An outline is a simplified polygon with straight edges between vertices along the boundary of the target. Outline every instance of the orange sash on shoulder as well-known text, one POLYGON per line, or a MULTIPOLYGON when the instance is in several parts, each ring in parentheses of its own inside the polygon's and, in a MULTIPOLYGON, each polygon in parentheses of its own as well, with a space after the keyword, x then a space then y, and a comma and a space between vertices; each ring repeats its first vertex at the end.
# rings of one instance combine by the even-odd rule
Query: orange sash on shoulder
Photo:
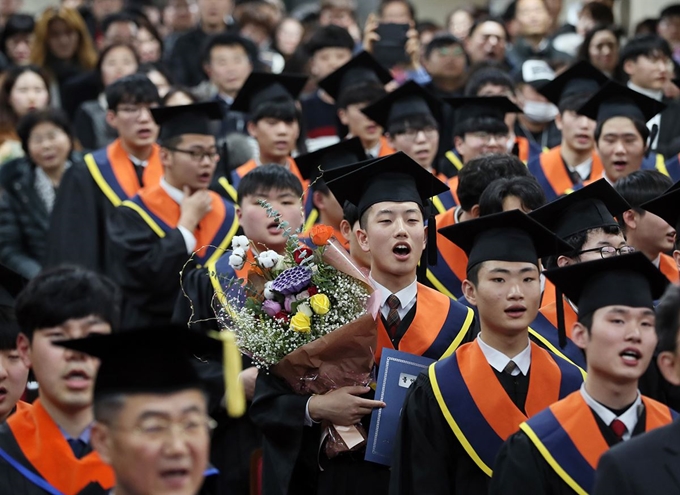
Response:
POLYGON ((659 270, 673 283, 677 284, 680 280, 680 274, 676 263, 674 258, 664 253, 660 253, 660 259, 659 270))
MULTIPOLYGON (((578 321, 578 316, 565 297, 564 302, 565 329, 567 337, 571 339, 571 334, 574 323, 578 321)), ((556 329, 557 327, 557 308, 556 301, 546 306, 542 306, 539 311, 556 329)))
POLYGON ((33 403, 32 407, 19 411, 9 418, 7 422, 22 452, 27 459, 46 481, 65 495, 75 495, 93 481, 98 483, 106 490, 112 489, 115 482, 113 470, 103 462, 97 453, 93 451, 79 460, 75 457, 68 443, 56 424, 38 400, 33 403))
POLYGON ((387 140, 388 139, 381 135, 380 140, 380 145, 378 157, 381 158, 392 154, 395 153, 395 149, 390 146, 389 145, 387 140))

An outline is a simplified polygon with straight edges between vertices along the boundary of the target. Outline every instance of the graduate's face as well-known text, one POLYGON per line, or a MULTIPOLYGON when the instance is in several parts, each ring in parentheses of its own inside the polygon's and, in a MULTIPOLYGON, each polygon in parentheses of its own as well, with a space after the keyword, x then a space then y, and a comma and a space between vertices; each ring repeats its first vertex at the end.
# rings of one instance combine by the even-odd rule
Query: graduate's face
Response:
POLYGON ((576 325, 572 332, 572 338, 577 345, 586 351, 588 377, 597 376, 621 384, 639 379, 646 370, 653 355, 657 342, 654 311, 648 308, 636 308, 625 306, 608 306, 594 311, 590 332, 581 324, 576 325))
POLYGON ((603 124, 601 134, 597 142, 598 153, 602 161, 606 176, 612 182, 626 176, 635 171, 640 169, 645 151, 645 143, 632 120, 626 117, 613 117, 603 124))
POLYGON ((431 168, 437 152, 439 144, 439 132, 437 127, 427 127, 418 129, 412 128, 404 132, 389 137, 389 144, 397 151, 402 151, 424 168, 429 169, 431 168))
POLYGON ((562 143, 566 145, 573 150, 578 152, 590 150, 594 148, 594 133, 596 122, 588 117, 578 114, 574 111, 570 110, 566 110, 557 116, 555 120, 556 126, 562 133, 562 143))
POLYGON ((162 148, 161 159, 165 173, 165 178, 169 184, 181 190, 185 187, 189 187, 192 192, 208 188, 212 179, 219 157, 217 153, 215 140, 214 136, 195 134, 185 134, 173 150, 162 148), (201 155, 197 159, 194 154, 201 155))
POLYGON ((464 295, 469 302, 477 307, 480 317, 482 332, 489 332, 499 335, 511 336, 526 330, 529 325, 535 318, 538 312, 541 292, 539 278, 539 271, 536 265, 526 262, 487 261, 482 263, 478 273, 477 284, 472 284, 468 279, 463 282, 464 295))
POLYGON ((674 228, 661 218, 653 213, 643 211, 641 214, 634 210, 629 210, 622 215, 626 224, 626 234, 629 242, 636 250, 641 251, 651 259, 655 259, 662 252, 666 253, 672 251, 675 245, 676 232, 674 228))
POLYGON ((376 281, 387 286, 384 281, 402 277, 406 279, 414 277, 417 266, 426 243, 425 229, 423 216, 419 206, 414 202, 383 202, 372 205, 364 214, 363 227, 357 233, 358 240, 362 250, 371 255, 371 272, 376 281))
POLYGON ((509 133, 500 133, 494 134, 482 131, 480 132, 474 132, 466 133, 463 137, 457 136, 454 139, 456 149, 461 155, 466 163, 481 156, 494 153, 506 153, 508 148, 509 133))
POLYGON ((283 163, 286 159, 296 147, 296 141, 299 136, 299 125, 296 119, 290 122, 274 118, 266 117, 255 122, 248 122, 248 131, 258 143, 260 149, 261 163, 266 163, 270 161, 274 163, 283 163))
POLYGON ((338 47, 327 47, 316 51, 310 61, 310 72, 317 80, 321 80, 348 62, 352 57, 352 53, 350 49, 338 47))
POLYGON ((248 56, 243 46, 237 44, 226 46, 216 46, 211 49, 209 63, 206 67, 207 71, 211 80, 220 91, 232 97, 237 94, 252 71, 252 65, 248 56))
POLYGON ((383 128, 365 115, 361 110, 367 106, 367 103, 350 104, 344 109, 339 110, 338 114, 342 123, 347 126, 351 136, 359 137, 364 144, 369 143, 377 143, 383 133, 383 128))
POLYGON ((159 128, 151 114, 150 108, 156 106, 144 103, 120 103, 116 109, 107 111, 106 119, 107 123, 117 131, 120 138, 125 146, 129 149, 135 150, 150 147, 156 142, 158 135, 159 128))
POLYGON ((210 439, 209 432, 209 419, 204 394, 198 390, 187 390, 166 395, 152 394, 138 394, 126 396, 121 410, 109 424, 96 423, 92 433, 92 444, 105 462, 111 465, 116 476, 116 493, 155 495, 194 495, 200 489, 208 463, 210 439))
POLYGON ((36 329, 30 342, 24 334, 20 334, 17 343, 17 348, 25 365, 31 367, 40 386, 39 391, 41 400, 48 410, 52 408, 69 413, 76 413, 83 409, 91 407, 94 381, 99 364, 99 360, 78 352, 70 350, 54 345, 55 342, 86 337, 93 334, 111 334, 111 325, 98 316, 91 315, 83 318, 70 319, 57 327, 36 329))
POLYGON ((0 422, 3 422, 7 418, 18 401, 24 393, 28 376, 29 369, 22 359, 17 349, 12 350, 0 350, 0 422))
POLYGON ((301 208, 301 200, 294 191, 287 189, 277 189, 273 188, 268 191, 262 191, 241 198, 237 214, 245 235, 263 249, 269 249, 280 252, 285 248, 286 240, 283 236, 283 230, 279 229, 275 220, 267 216, 267 212, 258 202, 265 201, 281 214, 282 220, 287 221, 293 232, 303 224, 303 216, 301 208))
POLYGON ((662 90, 672 73, 672 62, 664 53, 659 53, 649 56, 641 55, 634 59, 627 60, 622 67, 629 77, 631 82, 643 88, 651 90, 662 90))

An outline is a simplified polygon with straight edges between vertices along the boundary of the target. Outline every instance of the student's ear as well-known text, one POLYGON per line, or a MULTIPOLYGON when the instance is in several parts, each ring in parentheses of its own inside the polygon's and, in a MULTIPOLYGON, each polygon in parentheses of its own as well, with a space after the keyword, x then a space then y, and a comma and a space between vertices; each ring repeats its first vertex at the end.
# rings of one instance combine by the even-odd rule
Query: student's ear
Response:
POLYGON ((554 120, 556 126, 558 130, 562 131, 563 129, 562 117, 561 113, 558 113, 554 120))
POLYGON ((212 73, 211 69, 210 64, 206 63, 202 65, 203 70, 208 78, 209 79, 213 78, 212 77, 212 73))
POLYGON ((636 61, 632 59, 628 59, 624 63, 622 67, 625 73, 629 76, 635 71, 636 65, 636 61))
POLYGON ((429 228, 426 224, 424 227, 423 250, 427 249, 428 231, 429 228))
POLYGON ((678 358, 673 351, 662 351, 657 358, 657 365, 662 375, 667 381, 673 385, 678 386, 680 385, 680 378, 678 368, 680 368, 680 364, 678 358))
POLYGON ((368 236, 367 232, 363 228, 359 228, 356 233, 357 240, 363 252, 370 253, 370 249, 368 240, 368 236))
POLYGON ((637 228, 638 214, 634 210, 630 209, 623 213, 622 217, 626 226, 626 229, 633 229, 633 230, 637 228))
POLYGON ((589 331, 584 325, 579 322, 575 322, 572 328, 571 339, 578 347, 585 350, 587 346, 589 339, 589 331))
POLYGON ((242 215, 242 210, 240 206, 239 205, 235 205, 235 209, 238 221, 239 221, 239 225, 241 223, 242 215))
POLYGON ((317 209, 317 210, 321 211, 325 209, 325 200, 326 196, 322 193, 319 191, 314 191, 312 195, 312 200, 313 204, 317 209))
POLYGON ((459 136, 455 136, 454 139, 454 146, 457 152, 462 156, 464 156, 465 146, 464 140, 459 136))
POLYGON ((337 114, 339 119, 343 125, 348 126, 348 118, 346 109, 338 109, 337 114))
POLYGON ((353 234, 351 226, 347 220, 343 219, 340 223, 340 229, 341 233, 345 239, 350 240, 350 238, 353 234))
POLYGON ((247 130, 249 135, 256 139, 257 139, 257 127, 255 122, 249 121, 247 124, 247 130))
POLYGON ((111 464, 111 457, 110 453, 111 449, 111 433, 108 426, 98 422, 95 422, 92 427, 90 440, 93 448, 99 455, 106 464, 111 464))
POLYGON ((21 359, 25 366, 30 368, 32 364, 31 355, 31 343, 27 336, 23 333, 19 333, 17 340, 17 350, 21 359))
POLYGON ((473 206, 468 213, 472 218, 479 218, 480 216, 480 209, 479 204, 477 204, 473 206))
POLYGON ((464 296, 467 301, 474 306, 477 306, 476 301, 476 287, 466 278, 462 283, 461 287, 464 296))
POLYGON ((561 268, 562 267, 568 266, 574 264, 575 262, 572 258, 562 255, 558 257, 557 262, 557 266, 561 268))
MULTIPOLYGON (((677 267, 680 272, 680 250, 677 250, 677 249, 673 251, 673 257, 675 261, 677 267)), ((680 233, 676 234, 676 235, 680 235, 680 233)))
POLYGON ((107 110, 105 117, 106 122, 110 127, 115 128, 116 128, 117 120, 117 113, 111 110, 107 110))
POLYGON ((160 160, 163 165, 163 166, 167 166, 171 164, 172 160, 171 151, 164 147, 161 147, 159 152, 159 156, 160 160))

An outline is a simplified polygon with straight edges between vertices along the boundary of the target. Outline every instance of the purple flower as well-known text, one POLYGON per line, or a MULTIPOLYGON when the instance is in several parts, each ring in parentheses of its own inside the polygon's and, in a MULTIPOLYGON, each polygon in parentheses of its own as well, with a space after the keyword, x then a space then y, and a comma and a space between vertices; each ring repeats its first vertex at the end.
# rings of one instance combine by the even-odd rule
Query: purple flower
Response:
POLYGON ((281 306, 278 302, 271 300, 265 300, 262 305, 262 309, 265 313, 271 317, 273 317, 282 310, 281 306))
POLYGON ((286 270, 275 279, 272 285, 272 289, 284 295, 294 294, 299 292, 307 287, 311 283, 312 273, 308 268, 301 266, 297 266, 286 270))
POLYGON ((292 303, 296 301, 296 296, 291 294, 286 296, 284 302, 284 309, 289 313, 293 312, 292 311, 292 303))

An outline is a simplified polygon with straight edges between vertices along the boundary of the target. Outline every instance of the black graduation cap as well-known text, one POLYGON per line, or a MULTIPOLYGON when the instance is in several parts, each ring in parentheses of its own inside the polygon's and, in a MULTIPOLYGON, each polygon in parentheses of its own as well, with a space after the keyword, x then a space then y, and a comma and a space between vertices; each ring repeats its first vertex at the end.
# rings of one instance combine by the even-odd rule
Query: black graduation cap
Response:
MULTIPOLYGON (((85 338, 58 342, 57 345, 93 356, 101 360, 94 387, 94 400, 106 394, 167 393, 192 388, 204 388, 196 366, 200 363, 195 356, 209 356, 214 359, 232 360, 234 356, 220 340, 189 330, 185 327, 169 325, 150 327, 105 335, 92 335, 85 338)), ((237 392, 238 385, 227 387, 228 402, 231 398, 231 393, 237 392)), ((240 366, 240 354, 236 350, 236 357, 240 366)))
POLYGON ((26 278, 3 264, 0 264, 0 306, 14 306, 14 301, 18 295, 28 282, 26 278))
POLYGON ((579 190, 567 195, 531 212, 530 216, 563 239, 587 230, 609 226, 619 226, 614 217, 632 208, 625 200, 605 179, 601 179, 579 190))
POLYGON ((571 247, 542 225, 519 210, 512 210, 481 217, 442 228, 438 232, 464 250, 468 257, 468 270, 478 264, 487 261, 529 262, 537 266, 540 258, 570 251, 571 247))
POLYGON ((160 107, 150 109, 155 122, 160 126, 159 140, 163 140, 186 134, 214 135, 211 126, 211 121, 222 119, 222 111, 219 103, 215 101, 187 105, 160 107))
POLYGON ((603 122, 617 116, 627 117, 639 120, 645 123, 666 108, 665 104, 635 91, 614 81, 609 81, 576 112, 599 122, 603 122))
POLYGON ((456 124, 469 119, 483 117, 488 117, 503 121, 506 113, 522 113, 521 109, 506 97, 502 96, 480 97, 477 96, 473 97, 467 97, 447 98, 445 101, 456 110, 456 124))
POLYGON ((341 67, 320 81, 317 85, 326 91, 332 98, 337 99, 341 92, 348 87, 364 83, 373 83, 377 85, 383 86, 392 80, 390 72, 381 65, 372 55, 365 51, 362 51, 341 67))
POLYGON ((385 129, 390 123, 399 119, 416 115, 428 115, 440 122, 441 114, 442 101, 413 81, 409 81, 390 93, 389 93, 379 100, 364 108, 362 112, 379 125, 385 129))
POLYGON ((680 231, 678 228, 680 223, 680 181, 677 182, 663 194, 640 205, 640 207, 660 217, 677 230, 680 231))
POLYGON ((307 76, 291 74, 275 74, 256 71, 253 71, 248 78, 232 103, 230 110, 248 113, 252 113, 258 105, 264 102, 272 100, 286 100, 293 104, 298 97, 307 82, 307 76))
POLYGON ((347 168, 347 173, 343 173, 345 169, 336 169, 334 174, 326 175, 326 183, 341 204, 347 201, 357 206, 361 215, 371 206, 376 203, 388 201, 401 202, 414 202, 425 208, 428 199, 449 190, 448 186, 438 179, 403 152, 398 152, 386 157, 370 160, 347 168))
POLYGON ((654 309, 654 301, 661 297, 669 281, 640 251, 630 254, 580 263, 545 271, 544 275, 577 306, 579 317, 589 315, 600 308, 615 305, 639 308, 643 307, 654 309))
POLYGON ((296 157, 295 161, 302 176, 306 181, 315 178, 319 175, 319 167, 324 173, 324 181, 325 179, 325 172, 366 160, 366 154, 360 139, 355 137, 322 149, 296 157))
POLYGON ((568 97, 579 94, 591 95, 597 92, 601 86, 607 82, 609 78, 587 61, 579 61, 554 79, 541 87, 538 91, 554 104, 559 105, 561 101, 568 97))

